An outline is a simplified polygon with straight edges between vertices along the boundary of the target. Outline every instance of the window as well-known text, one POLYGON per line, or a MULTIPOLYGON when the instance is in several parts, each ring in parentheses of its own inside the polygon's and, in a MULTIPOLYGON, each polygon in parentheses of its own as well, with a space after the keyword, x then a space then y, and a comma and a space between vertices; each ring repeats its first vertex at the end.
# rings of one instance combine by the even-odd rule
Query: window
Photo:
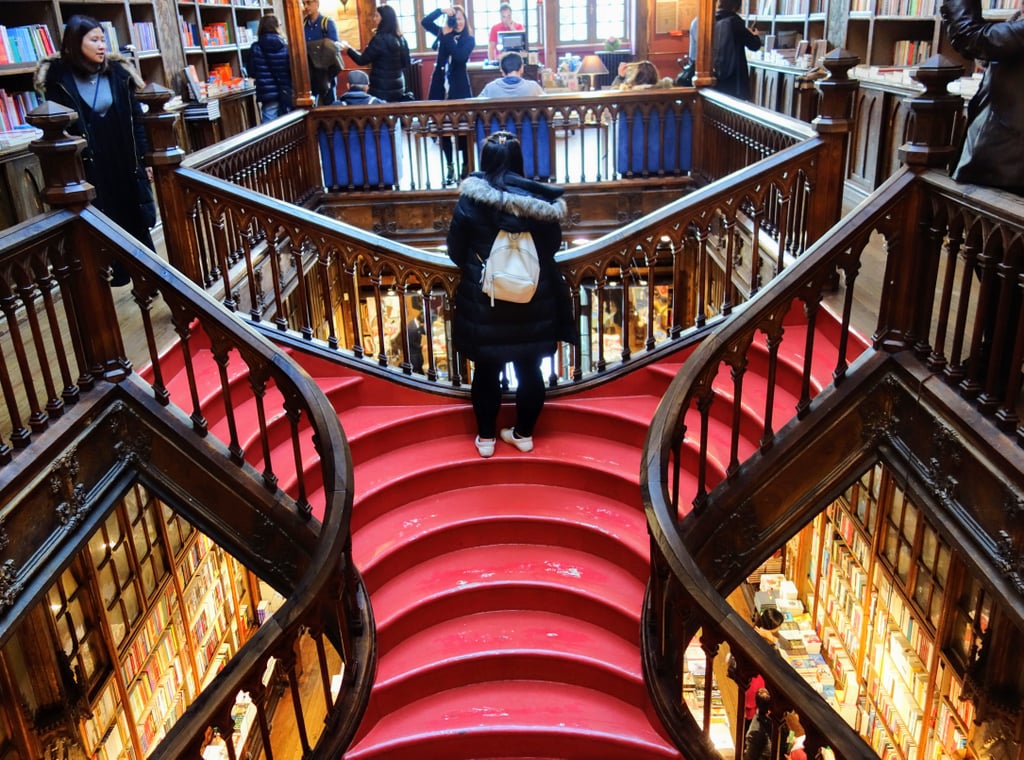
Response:
MULTIPOLYGON (((422 28, 420 21, 435 9, 448 7, 448 3, 437 4, 426 0, 391 0, 388 4, 395 10, 399 25, 412 52, 424 52, 432 49, 435 37, 422 28)), ((464 0, 459 3, 465 8, 474 36, 477 48, 486 49, 490 28, 500 21, 500 0, 464 0)), ((539 22, 542 6, 528 0, 512 0, 513 20, 525 26, 530 50, 537 49, 541 43, 539 22)), ((444 23, 442 18, 438 23, 444 23)))
POLYGON ((90 693, 102 680, 111 667, 95 612, 92 608, 85 573, 81 564, 76 561, 61 573, 60 577, 47 591, 47 601, 54 623, 55 630, 60 648, 68 658, 69 665, 84 681, 81 685, 90 693))
POLYGON ((964 586, 956 605, 953 615, 953 623, 950 635, 949 651, 958 660, 961 667, 966 667, 972 655, 976 654, 982 643, 982 637, 989 625, 991 614, 991 601, 980 581, 976 578, 970 577, 965 579, 964 586))
POLYGON ((914 589, 914 599, 921 611, 926 614, 932 626, 937 628, 942 607, 943 593, 948 577, 951 555, 951 551, 930 525, 924 523, 922 533, 922 544, 920 554, 918 555, 914 589))
POLYGON ((610 38, 623 39, 628 37, 628 13, 633 5, 625 3, 619 4, 599 2, 595 0, 559 0, 559 11, 558 42, 562 44, 585 43, 602 44, 610 38))
MULTIPOLYGON (((621 40, 628 39, 633 5, 628 3, 618 4, 603 3, 598 0, 559 0, 557 38, 558 44, 592 44, 598 47, 611 37, 621 40)), ((439 4, 424 0, 391 0, 388 4, 395 9, 399 25, 412 52, 425 52, 432 48, 435 38, 420 26, 420 20, 436 8, 447 7, 447 3, 439 4)), ((465 8, 478 48, 486 48, 490 29, 500 21, 500 0, 464 0, 462 4, 465 8)), ((525 26, 530 50, 538 50, 543 44, 541 22, 544 5, 528 0, 509 0, 513 10, 513 20, 525 26)))

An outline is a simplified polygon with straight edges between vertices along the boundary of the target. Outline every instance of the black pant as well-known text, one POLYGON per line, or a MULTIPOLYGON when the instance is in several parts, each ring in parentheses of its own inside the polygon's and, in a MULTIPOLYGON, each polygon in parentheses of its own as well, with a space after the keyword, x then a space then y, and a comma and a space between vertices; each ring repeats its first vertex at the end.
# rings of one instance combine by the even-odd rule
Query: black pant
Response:
MULTIPOLYGON (((500 375, 505 363, 479 361, 475 363, 471 391, 471 395, 479 438, 487 439, 496 438, 497 418, 501 403, 500 375)), ((513 362, 517 381, 515 430, 520 437, 532 437, 534 427, 543 407, 545 395, 545 386, 541 368, 541 358, 513 362)))
MULTIPOLYGON (((464 176, 468 171, 468 138, 461 136, 457 138, 461 161, 461 170, 464 176)), ((447 164, 453 165, 453 141, 451 137, 441 137, 441 148, 447 164)))

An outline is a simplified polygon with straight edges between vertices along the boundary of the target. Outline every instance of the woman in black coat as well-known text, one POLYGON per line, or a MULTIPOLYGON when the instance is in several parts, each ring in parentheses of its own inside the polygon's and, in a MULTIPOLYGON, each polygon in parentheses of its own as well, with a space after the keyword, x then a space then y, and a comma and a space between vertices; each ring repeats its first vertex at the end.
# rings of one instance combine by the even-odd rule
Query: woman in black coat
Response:
POLYGON ((545 385, 541 368, 541 360, 555 353, 558 341, 575 342, 577 338, 568 288, 553 260, 562 240, 560 223, 567 213, 561 188, 524 179, 521 143, 509 132, 497 132, 486 138, 481 151, 480 170, 462 182, 459 199, 451 220, 447 242, 447 253, 462 272, 456 295, 452 338, 459 355, 474 362, 471 396, 477 424, 476 446, 481 457, 490 457, 494 451, 501 398, 500 374, 507 363, 513 363, 517 381, 515 426, 500 430, 501 439, 523 452, 532 450, 534 427, 544 405, 545 385), (480 287, 483 267, 499 230, 531 233, 541 265, 537 290, 528 304, 492 300, 480 287))
POLYGON ((373 37, 362 53, 354 49, 344 39, 340 44, 347 55, 359 66, 370 66, 369 81, 369 94, 387 102, 397 102, 405 100, 406 87, 405 72, 410 63, 410 53, 406 42, 399 27, 397 17, 393 8, 385 5, 376 9, 374 18, 376 29, 373 37))
MULTIPOLYGON (((468 61, 475 47, 475 39, 462 6, 454 5, 446 9, 437 9, 421 20, 421 27, 436 36, 435 47, 437 55, 428 93, 429 100, 466 99, 472 97, 467 68, 468 61), (441 27, 436 22, 442 15, 446 16, 445 26, 441 27), (447 93, 445 88, 447 78, 447 93)), ((455 184, 455 170, 451 137, 442 137, 441 146, 446 162, 447 172, 444 185, 455 184)), ((468 141, 466 137, 459 137, 459 151, 461 155, 463 177, 468 166, 468 141)))
MULTIPOLYGON (((87 16, 75 15, 67 21, 59 55, 43 60, 36 73, 36 87, 47 99, 75 110, 79 116, 68 128, 68 133, 85 138, 86 144, 82 156, 86 179, 97 191, 92 204, 147 247, 154 248, 149 229, 156 224, 156 209, 150 185, 151 171, 145 167, 144 158, 149 148, 142 120, 143 112, 135 92, 145 84, 132 66, 116 54, 107 53, 105 36, 98 20, 87 16)), ((127 285, 131 278, 119 267, 115 265, 111 284, 127 285)))
POLYGON ((713 39, 713 56, 714 74, 716 78, 715 89, 744 100, 750 100, 750 84, 745 49, 756 51, 761 48, 761 40, 756 30, 747 28, 738 13, 742 4, 741 0, 719 0, 718 7, 714 18, 713 39))
POLYGON ((260 104, 262 120, 265 123, 287 113, 292 109, 294 93, 292 83, 290 58, 287 43, 281 35, 279 22, 275 15, 269 14, 261 17, 258 28, 258 39, 251 45, 248 66, 248 74, 254 79, 257 100, 260 104))
POLYGON ((968 125, 963 150, 952 176, 956 181, 1001 188, 1024 195, 1024 162, 1019 153, 1024 140, 1024 103, 1020 91, 1024 78, 1024 16, 1019 11, 1004 21, 991 21, 984 18, 979 0, 946 0, 941 10, 949 40, 955 50, 969 58, 982 59, 987 62, 982 83, 968 105, 968 125))

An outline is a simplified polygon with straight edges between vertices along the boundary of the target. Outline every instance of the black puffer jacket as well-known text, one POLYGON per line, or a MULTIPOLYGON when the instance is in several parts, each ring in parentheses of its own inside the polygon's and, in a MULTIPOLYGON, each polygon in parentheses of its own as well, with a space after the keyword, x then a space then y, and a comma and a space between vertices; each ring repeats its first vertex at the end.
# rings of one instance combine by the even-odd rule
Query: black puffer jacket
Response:
POLYGON ((282 114, 291 110, 293 92, 289 51, 285 39, 278 34, 262 34, 249 50, 248 74, 255 80, 257 102, 264 103, 279 102, 282 114))
POLYGON ((554 256, 562 244, 560 221, 566 214, 561 188, 542 184, 514 175, 506 175, 507 191, 494 187, 479 175, 475 174, 462 182, 459 200, 453 215, 447 240, 448 255, 461 269, 461 279, 456 293, 453 337, 456 349, 465 357, 474 360, 507 361, 536 358, 553 354, 559 341, 574 342, 576 338, 569 291, 554 262, 554 256), (483 264, 500 229, 515 232, 530 231, 534 240, 541 266, 538 287, 531 302, 523 304, 495 301, 494 306, 480 287, 483 264))
POLYGON ((988 63, 982 83, 968 107, 968 128, 960 160, 952 175, 957 181, 1002 188, 1024 194, 1024 161, 1019 153, 1024 142, 1024 101, 1020 90, 1024 77, 1024 18, 1019 11, 1006 21, 985 21, 978 0, 946 0, 941 9, 949 39, 954 49, 969 58, 985 59, 988 63))
POLYGON ((369 80, 369 94, 388 102, 398 102, 404 100, 406 86, 404 73, 410 62, 410 53, 404 38, 388 33, 377 33, 371 40, 362 53, 350 47, 345 50, 347 54, 357 65, 370 67, 369 80))

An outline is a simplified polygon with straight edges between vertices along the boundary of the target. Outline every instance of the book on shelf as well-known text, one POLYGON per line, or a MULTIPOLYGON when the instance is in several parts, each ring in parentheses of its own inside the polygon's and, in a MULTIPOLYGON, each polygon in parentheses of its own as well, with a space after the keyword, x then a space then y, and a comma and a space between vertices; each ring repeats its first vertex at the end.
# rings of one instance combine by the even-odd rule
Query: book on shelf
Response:
POLYGON ((56 49, 48 28, 45 24, 33 24, 28 26, 7 27, 0 25, 0 64, 32 63, 55 54, 56 49))

